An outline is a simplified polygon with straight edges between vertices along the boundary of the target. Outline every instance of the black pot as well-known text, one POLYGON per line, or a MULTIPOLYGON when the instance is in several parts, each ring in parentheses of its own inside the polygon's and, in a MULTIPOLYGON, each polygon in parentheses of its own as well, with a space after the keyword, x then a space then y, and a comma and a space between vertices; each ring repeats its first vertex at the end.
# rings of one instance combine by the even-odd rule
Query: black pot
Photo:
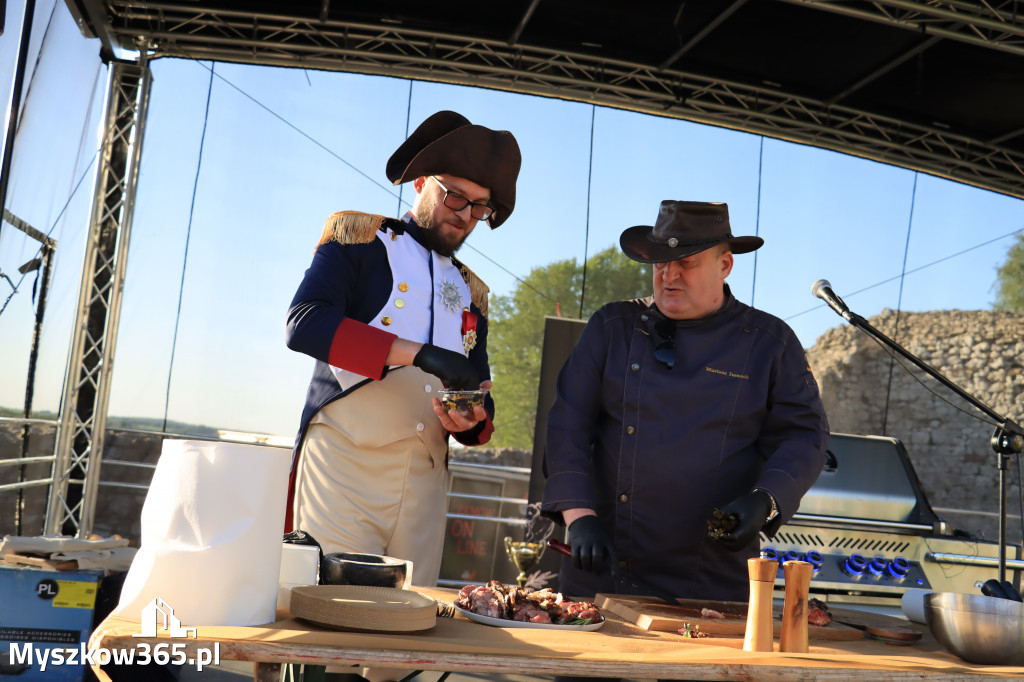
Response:
POLYGON ((369 554, 338 552, 324 555, 320 565, 320 583, 334 585, 357 585, 396 588, 402 587, 405 583, 409 563, 391 557, 369 554))

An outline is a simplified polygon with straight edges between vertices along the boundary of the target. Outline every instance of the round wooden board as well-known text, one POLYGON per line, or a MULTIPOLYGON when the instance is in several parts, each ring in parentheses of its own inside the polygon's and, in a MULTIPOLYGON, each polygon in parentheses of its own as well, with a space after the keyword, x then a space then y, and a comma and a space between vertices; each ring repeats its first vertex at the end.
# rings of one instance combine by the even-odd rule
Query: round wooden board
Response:
POLYGON ((374 631, 403 632, 430 629, 436 624, 437 605, 435 601, 417 592, 393 588, 343 585, 296 586, 291 593, 290 611, 294 616, 324 627, 374 631))

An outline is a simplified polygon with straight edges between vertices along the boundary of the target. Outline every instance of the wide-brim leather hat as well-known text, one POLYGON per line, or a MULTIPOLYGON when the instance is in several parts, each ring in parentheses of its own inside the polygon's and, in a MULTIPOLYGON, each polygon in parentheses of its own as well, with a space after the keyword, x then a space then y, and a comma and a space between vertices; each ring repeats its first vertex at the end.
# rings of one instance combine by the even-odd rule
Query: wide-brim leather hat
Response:
POLYGON ((728 242, 733 253, 740 254, 753 251, 763 246, 763 239, 755 236, 734 237, 731 231, 727 204, 714 202, 674 201, 667 200, 661 203, 658 216, 653 226, 640 225, 628 228, 620 235, 620 246, 626 256, 635 261, 646 263, 666 262, 688 257, 724 242, 728 242))
POLYGON ((484 126, 471 124, 464 116, 452 111, 440 111, 425 119, 389 158, 386 168, 387 178, 396 185, 424 176, 446 174, 464 178, 489 189, 495 210, 488 222, 492 229, 502 224, 511 214, 515 205, 516 182, 521 166, 521 153, 515 137, 508 131, 491 129, 484 126))

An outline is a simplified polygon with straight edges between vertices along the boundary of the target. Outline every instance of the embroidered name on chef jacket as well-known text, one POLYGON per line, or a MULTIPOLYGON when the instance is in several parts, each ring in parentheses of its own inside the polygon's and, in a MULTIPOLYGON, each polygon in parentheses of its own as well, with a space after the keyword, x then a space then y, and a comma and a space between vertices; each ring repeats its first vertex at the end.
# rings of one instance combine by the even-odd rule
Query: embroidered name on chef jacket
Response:
POLYGON ((739 379, 749 380, 749 375, 745 374, 740 374, 728 371, 717 369, 706 365, 705 370, 707 372, 739 379))

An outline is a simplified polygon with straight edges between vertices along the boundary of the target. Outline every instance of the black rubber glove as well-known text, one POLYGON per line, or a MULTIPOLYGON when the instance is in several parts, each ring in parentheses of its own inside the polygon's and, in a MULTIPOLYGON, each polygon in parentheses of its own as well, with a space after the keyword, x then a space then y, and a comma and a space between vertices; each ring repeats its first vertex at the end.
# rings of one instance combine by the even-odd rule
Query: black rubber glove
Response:
POLYGON ((721 510, 725 516, 735 515, 736 525, 732 531, 721 536, 716 540, 722 545, 732 551, 739 551, 745 548, 754 540, 765 524, 772 507, 771 497, 768 492, 762 489, 757 489, 741 496, 732 501, 721 510))
POLYGON ((431 344, 424 344, 413 359, 413 365, 441 379, 445 386, 453 390, 474 390, 479 388, 480 382, 477 372, 466 356, 459 353, 435 346, 431 344))
POLYGON ((612 541, 596 515, 585 515, 576 520, 568 527, 568 538, 572 553, 572 560, 575 567, 582 570, 597 574, 607 573, 616 566, 617 560, 612 541))

